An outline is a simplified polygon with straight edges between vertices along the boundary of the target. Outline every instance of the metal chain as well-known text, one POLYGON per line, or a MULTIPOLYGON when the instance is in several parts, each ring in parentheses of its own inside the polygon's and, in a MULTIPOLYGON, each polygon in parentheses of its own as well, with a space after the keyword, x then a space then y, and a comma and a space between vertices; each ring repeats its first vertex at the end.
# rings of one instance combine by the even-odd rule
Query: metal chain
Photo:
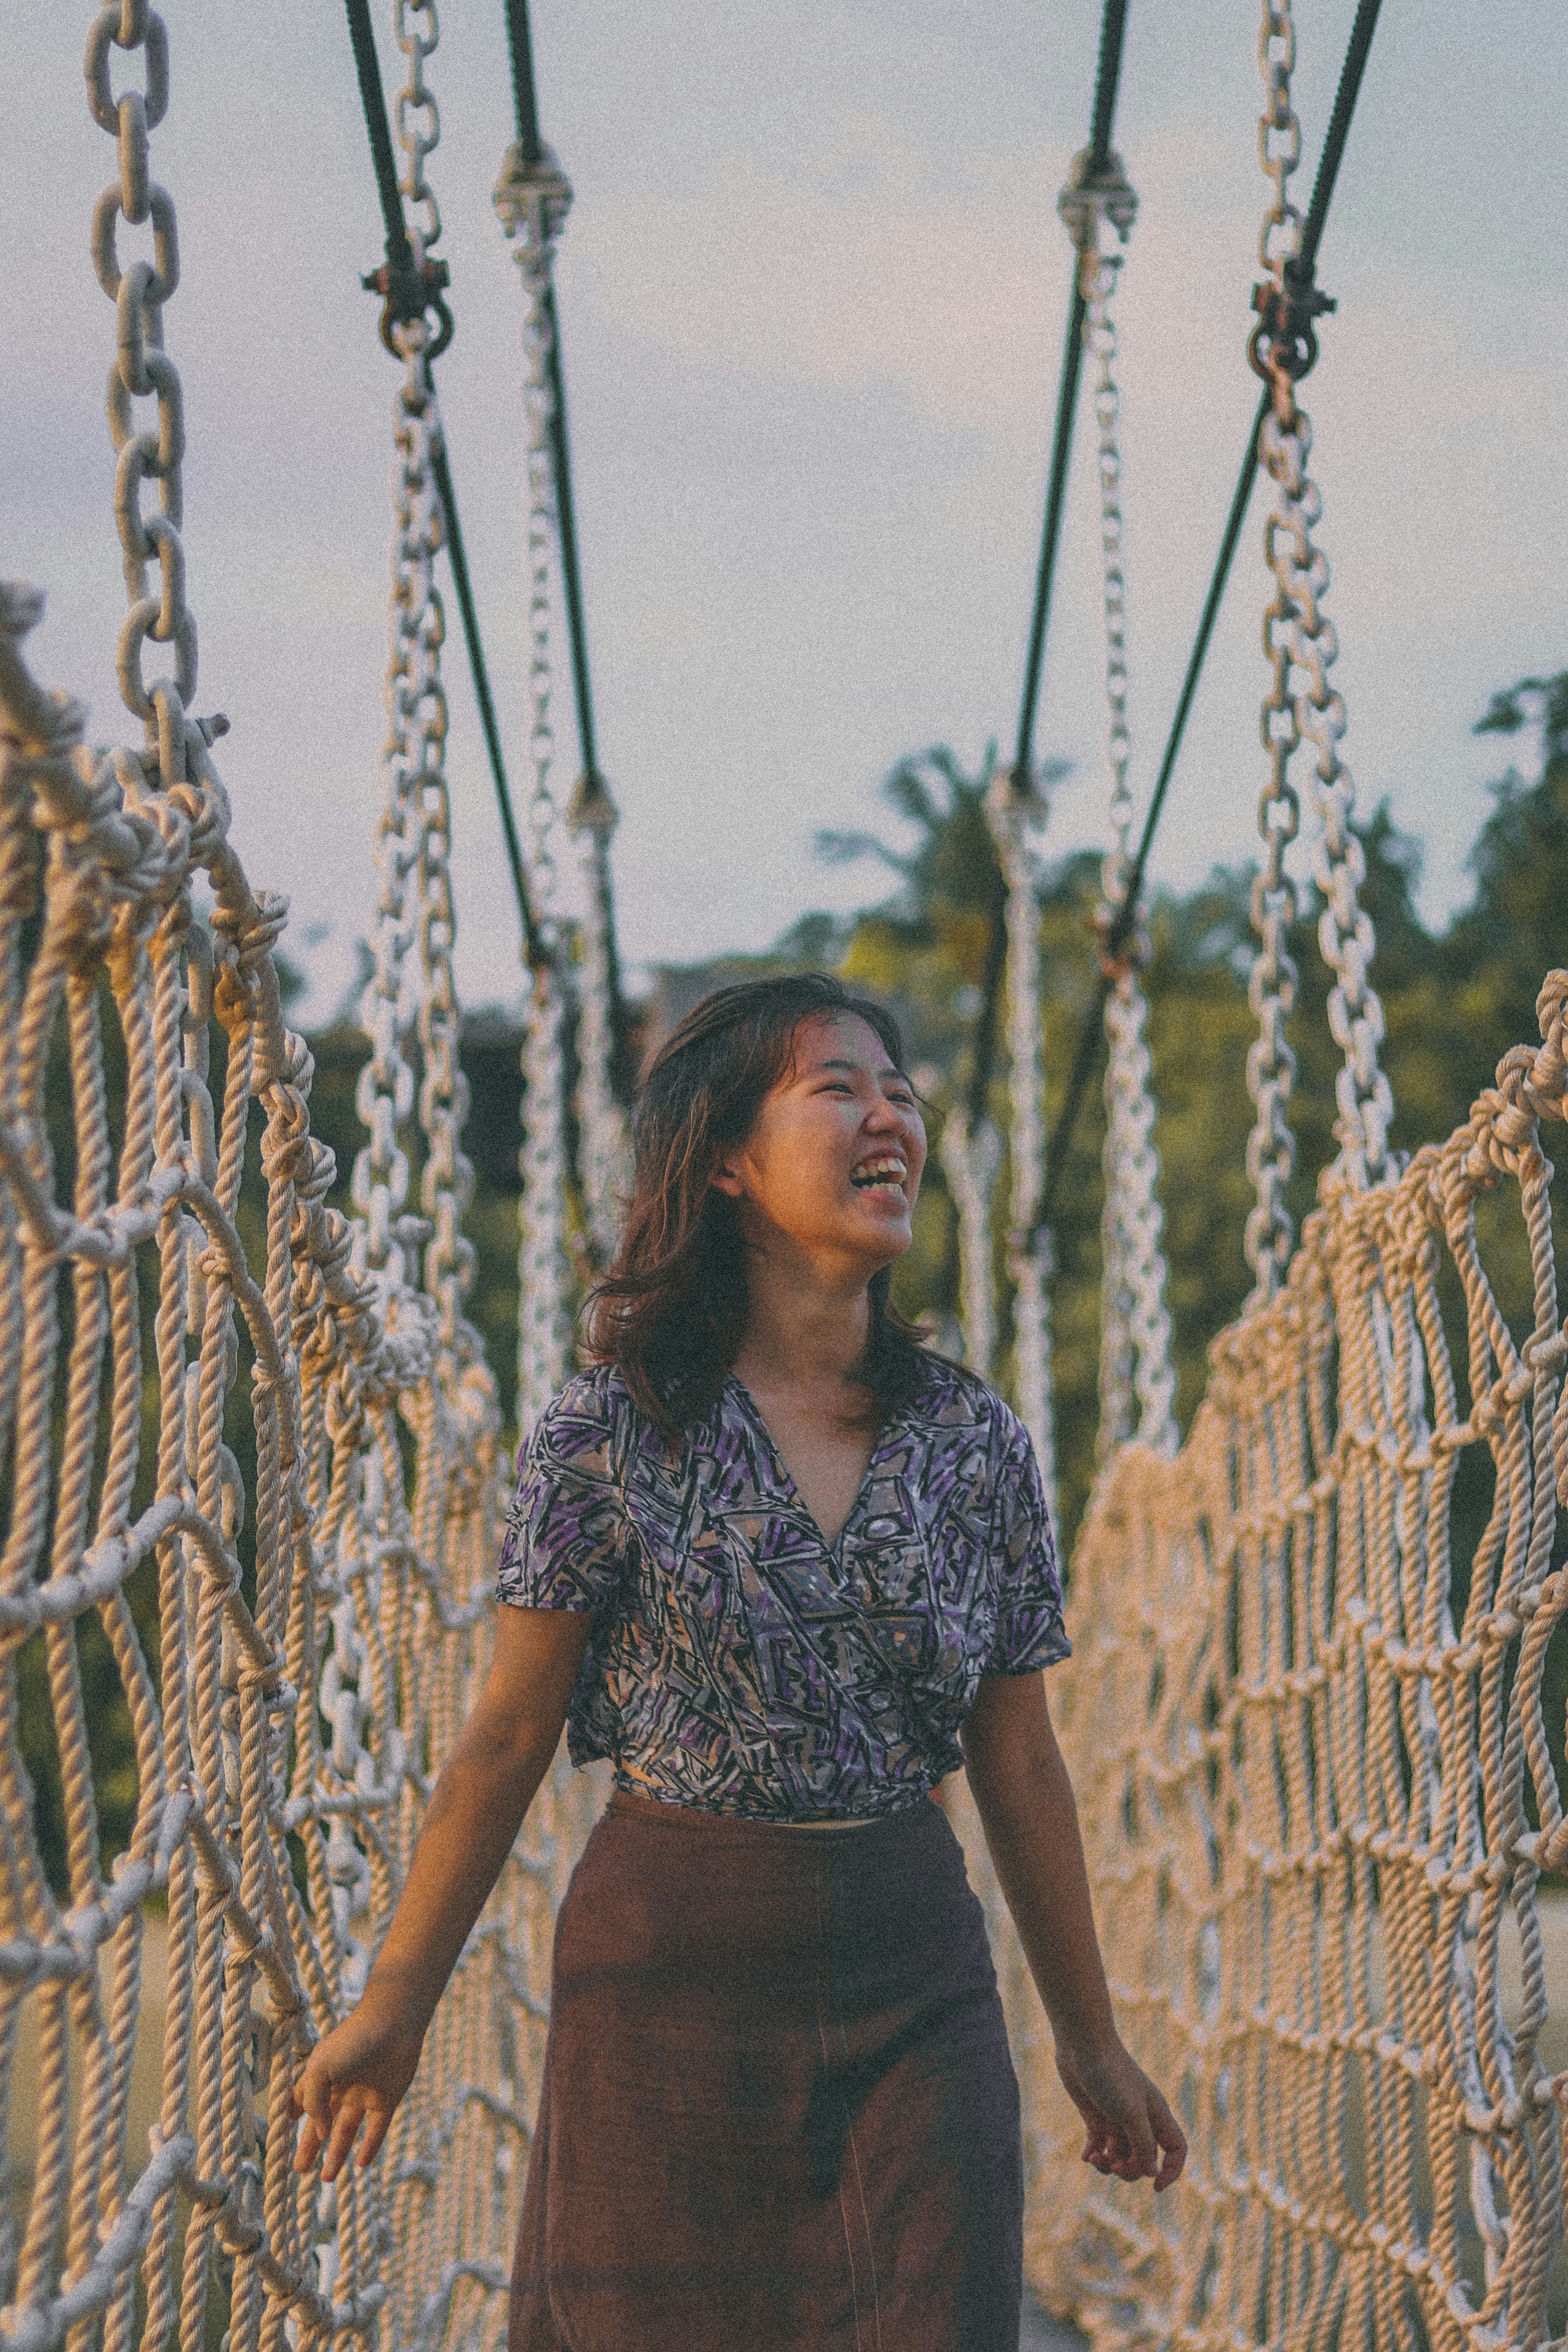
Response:
MULTIPOLYGON (((1138 972, 1151 952, 1145 929, 1137 922, 1112 971, 1104 1014, 1108 1042, 1103 1236, 1103 1324, 1097 1456, 1102 1465, 1133 1433, 1164 1456, 1176 1451, 1175 1388, 1155 1147, 1151 1060, 1145 1034, 1147 1008, 1138 972)), ((1096 919, 1103 940, 1110 936, 1129 888, 1133 803, 1128 783, 1131 745, 1126 712, 1128 682, 1117 332, 1113 304, 1124 257, 1107 247, 1109 225, 1125 244, 1136 215, 1136 198, 1117 156, 1101 175, 1064 193, 1061 206, 1078 245, 1089 346, 1094 357, 1105 638, 1110 842, 1101 876, 1102 898, 1096 919)))
POLYGON ((1045 1229, 1031 1231, 1045 1167, 1044 1061, 1040 930, 1040 862, 1036 837, 1047 812, 1038 787, 1019 793, 1009 769, 995 775, 987 800, 987 815, 1006 888, 1008 1044, 1009 1066, 1009 1221, 1006 1260, 1013 1300, 1015 1402, 1031 1436, 1049 1505, 1055 1511, 1056 1489, 1050 1314, 1051 1239, 1045 1229))
POLYGON ((525 301, 522 335, 526 438, 529 755, 533 779, 529 813, 533 901, 552 957, 535 973, 525 1022, 521 1230, 519 1258, 518 1424, 525 1435, 566 1377, 571 1333, 568 1244, 564 1030, 566 1002, 560 966, 561 928, 552 910, 556 878, 554 841, 559 814, 550 775, 553 763, 550 554, 557 520, 551 427, 549 291, 555 244, 572 201, 570 184, 548 146, 530 160, 518 143, 508 150, 493 199, 518 266, 525 301))
POLYGON ((405 203, 405 218, 418 268, 441 237, 442 225, 436 199, 424 173, 425 159, 440 142, 440 120, 435 100, 423 79, 423 64, 438 46, 440 35, 436 0, 393 0, 394 39, 407 59, 406 81, 394 104, 393 127, 407 163, 400 185, 405 203))
POLYGON ((1354 781, 1337 749, 1347 725, 1343 701, 1328 678, 1338 651, 1337 634, 1322 608, 1331 572, 1312 533, 1322 516, 1322 497, 1307 472, 1312 431, 1295 388, 1316 357, 1312 316, 1331 305, 1301 278, 1301 220, 1287 196, 1289 173, 1301 151, 1300 129, 1289 98, 1295 40, 1288 0, 1270 0, 1264 12, 1260 51, 1267 92, 1260 153, 1276 191, 1260 236, 1260 254, 1270 278, 1254 298, 1261 318, 1249 352, 1270 391, 1259 450, 1276 493, 1265 530, 1265 553, 1277 585, 1265 621, 1265 646, 1274 675, 1263 718, 1272 772, 1260 815, 1271 859, 1254 893, 1254 919, 1264 947, 1252 987, 1264 1033, 1254 1053, 1259 1120, 1249 1156, 1260 1199, 1248 1235, 1259 1298, 1271 1295, 1289 1253, 1292 1234, 1279 1199, 1294 1158, 1284 1114, 1292 1067, 1281 1034, 1296 974, 1278 945, 1287 916, 1280 861, 1298 822, 1298 804, 1286 779, 1291 758, 1305 739, 1315 747, 1312 793, 1324 828, 1313 854, 1313 873, 1323 900, 1317 937, 1333 981, 1329 1000, 1330 1028, 1345 1058, 1336 1081, 1337 1174, 1358 1190, 1388 1180, 1397 1170, 1387 1142, 1394 1097, 1377 1056, 1385 1028, 1381 1003, 1368 976, 1375 943, 1371 919, 1358 903, 1365 857, 1353 828, 1354 781), (1269 976, 1275 964, 1289 980, 1277 991, 1269 976))
POLYGON ((361 1000, 361 1016, 372 1053, 360 1075, 356 1105, 371 1139, 355 1158, 350 1195, 361 1226, 356 1238, 358 1257, 396 1288, 407 1281, 404 1244, 421 1237, 418 1224, 403 1216, 409 1191, 409 1161, 399 1138, 414 1107, 414 1075, 403 1050, 411 1025, 405 960, 414 927, 409 880, 421 881, 423 806, 427 777, 442 780, 447 710, 438 667, 445 619, 433 573, 440 539, 440 509, 430 465, 434 415, 423 320, 392 329, 403 350, 405 373, 393 400, 394 470, 388 665, 383 693, 390 730, 382 758, 383 808, 377 830, 376 862, 380 878, 371 943, 373 969, 361 1000))
POLYGON ((180 282, 177 230, 173 199, 150 174, 149 132, 163 119, 169 99, 169 51, 164 20, 145 0, 122 0, 99 12, 89 37, 85 64, 89 110, 98 125, 117 139, 119 176, 99 196, 92 217, 91 251, 99 283, 118 308, 118 352, 108 383, 108 420, 117 459, 114 506, 130 605, 119 638, 116 667, 125 705, 145 723, 149 755, 156 758, 165 789, 186 775, 185 725, 197 678, 197 628, 186 599, 183 521, 183 395, 178 371, 163 347, 163 309, 180 282), (122 270, 116 247, 120 220, 134 226, 152 223, 153 262, 134 261, 122 270), (110 79, 111 51, 140 55, 146 79, 115 98, 110 79), (142 671, 147 639, 173 648, 173 672, 148 683, 142 671), (156 423, 138 427, 133 403, 151 398, 156 402, 156 423), (142 509, 143 484, 157 482, 157 513, 142 509), (158 566, 158 592, 149 593, 149 566, 158 566))
MULTIPOLYGON (((402 404, 406 425, 404 479, 419 519, 410 515, 413 562, 399 578, 422 602, 405 616, 409 666, 398 685, 400 709, 408 720, 406 747, 417 818, 420 951, 423 987, 417 1020, 423 1060, 417 1110, 426 1149, 420 1202, 433 1227, 424 1257, 423 1287, 437 1302, 443 1347, 471 1358, 462 1311, 476 1264, 473 1245, 460 1231, 474 1192, 473 1169, 459 1142, 470 1099, 460 1061, 461 1018, 453 961, 455 925, 450 868, 451 807, 444 761, 447 710, 439 667, 445 617, 430 570, 444 530, 433 460, 441 430, 431 365, 429 323, 422 321, 405 331, 412 343, 402 404)), ((394 36, 407 60, 406 80, 394 106, 394 131, 406 162, 401 184, 417 266, 422 266, 442 233, 439 209, 424 167, 440 137, 439 111, 424 77, 424 64, 440 41, 436 0, 394 0, 394 36)))
POLYGON ((525 1013, 522 1172, 523 1189, 520 1213, 517 1418, 520 1443, 569 1376, 571 1328, 567 1224, 564 1038, 566 1006, 554 969, 546 967, 535 973, 525 1013))
MULTIPOLYGON (((1247 1150, 1247 1167, 1257 1194, 1245 1231, 1245 1253, 1255 1279, 1252 1301, 1260 1304, 1275 1295, 1293 1245, 1294 1229, 1283 1198, 1295 1162, 1295 1144, 1287 1116, 1296 1062, 1284 1033, 1295 999, 1299 973, 1285 943, 1296 913, 1295 891, 1283 866, 1286 849, 1299 829, 1300 805, 1288 771, 1301 734, 1291 681, 1295 604, 1288 564, 1276 559, 1277 510, 1265 525, 1265 552, 1277 584, 1265 614, 1262 641, 1272 680, 1262 703, 1260 730, 1270 764, 1257 818, 1266 856, 1251 889, 1251 916, 1260 944, 1248 988, 1260 1034, 1248 1054, 1248 1085, 1257 1115, 1247 1150)), ((1296 42, 1288 0, 1264 0, 1259 58, 1267 92, 1260 127, 1260 158, 1275 191, 1260 236, 1260 261, 1282 292, 1287 267, 1301 252, 1301 216, 1289 198, 1289 177, 1301 157, 1301 131, 1290 96, 1296 42)))
POLYGON ((534 780, 528 817, 534 843, 530 869, 535 904, 548 932, 556 878, 554 839, 559 812, 551 781, 555 749, 551 710, 553 679, 550 649, 551 592, 550 552, 558 523, 551 433, 553 404, 549 376, 550 330, 549 303, 555 245, 570 207, 571 188, 548 146, 531 164, 516 144, 508 150, 493 198, 517 261, 525 298, 522 336, 526 450, 529 734, 528 750, 534 780))
POLYGON ((1275 381, 1273 405, 1263 427, 1260 450, 1277 491, 1276 510, 1270 520, 1269 557, 1291 607, 1291 654, 1297 676, 1295 707, 1297 739, 1313 743, 1312 797, 1324 827, 1313 853, 1313 874, 1324 901, 1318 927, 1319 945, 1333 979, 1328 1006, 1332 1033, 1345 1058, 1336 1079, 1338 1166, 1358 1190, 1386 1181, 1398 1171, 1386 1141, 1394 1108, 1391 1086, 1377 1061, 1384 1031, 1382 1003, 1368 976, 1375 943, 1371 918, 1359 904, 1358 891, 1365 877, 1364 852, 1353 828, 1354 782, 1337 748, 1346 726, 1344 702, 1327 677, 1339 651, 1336 630, 1321 607, 1330 579, 1329 566, 1312 535, 1322 511, 1321 495, 1306 471, 1312 438, 1310 417, 1297 404, 1291 379, 1281 372, 1275 381))
POLYGON ((615 994, 613 916, 609 846, 620 814, 604 779, 586 776, 579 782, 569 809, 569 821, 581 848, 587 916, 581 930, 581 959, 579 968, 577 1042, 580 1163, 585 1209, 594 1256, 601 1267, 612 1263, 619 1244, 622 1199, 629 1188, 632 1155, 630 1126, 612 1084, 616 1043, 612 1017, 615 994))

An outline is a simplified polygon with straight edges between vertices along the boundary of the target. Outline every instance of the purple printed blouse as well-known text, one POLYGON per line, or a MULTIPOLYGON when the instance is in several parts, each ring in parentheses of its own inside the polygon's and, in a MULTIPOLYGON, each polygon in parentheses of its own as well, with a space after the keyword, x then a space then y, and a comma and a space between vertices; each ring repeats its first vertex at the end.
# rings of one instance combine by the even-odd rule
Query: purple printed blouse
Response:
POLYGON ((984 1674, 1025 1674, 1068 1655, 1060 1580, 1038 1467, 1028 1432, 1007 1405, 973 1376, 931 1358, 914 1402, 884 1423, 848 1522, 830 1547, 798 1494, 753 1400, 733 1376, 677 1454, 633 1403, 618 1371, 600 1367, 573 1380, 539 1419, 525 1454, 499 1559, 498 1596, 512 1606, 591 1611, 595 1619, 568 1716, 572 1761, 610 1758, 622 1788, 688 1806, 774 1821, 890 1814, 924 1794, 963 1761, 956 1737, 984 1674))

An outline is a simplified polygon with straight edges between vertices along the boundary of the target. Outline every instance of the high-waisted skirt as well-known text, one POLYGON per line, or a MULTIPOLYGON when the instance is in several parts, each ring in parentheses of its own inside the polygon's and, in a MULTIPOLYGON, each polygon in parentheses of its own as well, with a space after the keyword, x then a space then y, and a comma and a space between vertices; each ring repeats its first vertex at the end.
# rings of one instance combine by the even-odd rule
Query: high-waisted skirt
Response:
POLYGON ((509 2352, 1018 2352, 1020 2318, 1022 2200, 1019 2096, 983 1919, 955 1836, 939 1807, 923 1801, 870 1826, 800 1830, 734 1819, 617 1793, 590 1839, 558 1917, 546 2070, 519 2228, 511 2302, 509 2352))

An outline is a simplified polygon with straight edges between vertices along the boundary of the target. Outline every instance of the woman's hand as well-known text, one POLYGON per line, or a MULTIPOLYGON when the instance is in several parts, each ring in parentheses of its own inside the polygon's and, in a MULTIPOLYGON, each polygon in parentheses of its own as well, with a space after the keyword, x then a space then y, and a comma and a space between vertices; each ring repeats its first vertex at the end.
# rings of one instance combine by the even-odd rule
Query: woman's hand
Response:
POLYGON ((323 2148, 322 2179, 332 2182, 347 2160, 362 2122, 367 2128, 357 2157, 361 2169, 371 2163, 381 2147, 396 2108, 413 2078, 423 2045, 423 2029, 412 2030, 402 2013, 370 1996, 317 2044, 294 2086, 294 2109, 305 2118, 294 2160, 298 2172, 308 2171, 323 2148))
POLYGON ((1098 2171, 1128 2181, 1152 2177, 1156 2193, 1173 2184, 1184 2168, 1187 2150, 1186 2138, 1163 2095, 1141 2070, 1117 2038, 1093 2050, 1076 2049, 1059 2041, 1055 2053, 1059 2075, 1088 2127, 1082 2158, 1098 2171))
POLYGON ((368 2128, 358 2158, 362 2168, 372 2160, 415 2071, 426 2025, 520 1829, 526 1811, 555 1753, 591 1622, 588 1613, 502 1606, 497 1612, 494 1652, 480 1697, 455 1742, 429 1801, 405 1885, 357 2009, 317 2045, 294 2087, 294 2108, 306 2118, 294 2162, 303 2173, 325 2148, 324 2179, 330 2182, 341 2169, 362 2124, 368 2128))
POLYGON ((985 1677, 962 1735, 967 1770, 996 1869, 1055 2036, 1059 2074, 1088 2126, 1083 2158, 1100 2171, 1129 2181, 1152 2177, 1158 2190, 1176 2180, 1186 2161, 1186 2143, 1165 2097, 1131 2058, 1117 2035, 1098 1944, 1072 1790, 1051 1727, 1040 1674, 985 1677))

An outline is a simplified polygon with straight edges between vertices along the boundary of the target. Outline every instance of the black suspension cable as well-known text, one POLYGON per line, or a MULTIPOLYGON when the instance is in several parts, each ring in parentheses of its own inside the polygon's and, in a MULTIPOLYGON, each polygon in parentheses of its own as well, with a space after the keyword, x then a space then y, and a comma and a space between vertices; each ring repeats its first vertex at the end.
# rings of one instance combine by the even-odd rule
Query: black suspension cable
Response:
MULTIPOLYGON (((382 339, 396 357, 392 328, 436 310, 438 326, 426 360, 432 364, 451 341, 453 321, 443 296, 448 276, 445 263, 427 258, 422 270, 416 267, 403 214, 384 95, 368 0, 346 0, 347 16, 386 238, 386 267, 364 278, 365 286, 383 294, 382 339)), ((432 461, 477 706, 500 816, 528 961, 535 970, 548 959, 548 950, 532 908, 469 572, 444 428, 438 422, 432 438, 432 461)))
MULTIPOLYGON (((566 613, 584 791, 607 791, 599 769, 589 652, 574 499, 561 335, 553 284, 547 280, 543 300, 550 412, 550 436, 564 604, 566 613)), ((537 167, 546 152, 541 130, 527 0, 506 0, 505 10, 518 142, 526 168, 537 167)), ((599 883, 603 896, 607 944, 612 1086, 623 1105, 631 1102, 635 1082, 628 1014, 622 992, 607 865, 601 858, 599 883)))
POLYGON ((413 271, 413 255, 402 210, 389 122, 368 0, 346 0, 348 20, 363 113, 371 147, 389 262, 403 271, 413 271))
POLYGON ((549 960, 548 949, 539 930, 528 894, 521 845, 507 784, 494 700, 481 640, 476 612, 443 428, 433 439, 432 464, 444 514, 447 549, 492 776, 495 782, 509 866, 523 928, 526 955, 530 968, 537 970, 549 960))
POLYGON ((559 327, 553 284, 546 287, 543 309, 549 342, 548 363, 551 399, 550 425, 564 598, 571 656, 575 705, 583 769, 588 778, 599 778, 587 639, 577 535, 559 327))
POLYGON ((518 137, 524 150, 524 160, 531 166, 538 162, 542 147, 527 0, 507 0, 506 17, 518 137))
POLYGON ((1073 424, 1082 370, 1082 341, 1087 306, 1081 284, 1075 248, 1072 289, 1070 299, 1040 554, 1014 757, 1014 772, 1019 791, 1026 791, 1069 469, 1073 424))
MULTIPOLYGON (((1260 436, 1271 397, 1266 387, 1258 404, 1145 822, 1119 908, 1103 943, 1102 972, 1094 1001, 1080 1033, 1061 1116, 1049 1147, 1041 1192, 1030 1225, 1030 1240, 1051 1223, 1076 1123, 1094 1073, 1103 1037, 1104 1007, 1115 980, 1113 965, 1136 925, 1148 858, 1235 556, 1260 462, 1260 436)), ((1302 231, 1300 251, 1289 272, 1297 289, 1310 297, 1317 258, 1383 0, 1359 0, 1302 231)))
MULTIPOLYGON (((1026 790, 1062 516, 1080 376, 1086 310, 1075 248, 1072 278, 1039 562, 1014 759, 1014 773, 1018 790, 1026 790)), ((1127 0, 1104 0, 1091 121, 1090 177, 1103 173, 1109 161, 1124 50, 1127 0)))
MULTIPOLYGON (((1014 791, 1028 791, 1040 684, 1069 475, 1073 426, 1080 387, 1087 308, 1075 249, 1040 549, 1012 769, 1014 791)), ((971 1129, 985 1116, 994 1066, 1000 991, 1006 965, 1005 918, 1006 892, 998 876, 991 909, 980 1008, 976 1020, 967 1099, 967 1116, 971 1129)), ((1124 48, 1127 0, 1104 0, 1091 121, 1090 175, 1103 172, 1109 160, 1124 48)))
POLYGON ((1093 170, 1102 171, 1109 160, 1123 54, 1127 0, 1107 0, 1103 15, 1091 134, 1093 170))

